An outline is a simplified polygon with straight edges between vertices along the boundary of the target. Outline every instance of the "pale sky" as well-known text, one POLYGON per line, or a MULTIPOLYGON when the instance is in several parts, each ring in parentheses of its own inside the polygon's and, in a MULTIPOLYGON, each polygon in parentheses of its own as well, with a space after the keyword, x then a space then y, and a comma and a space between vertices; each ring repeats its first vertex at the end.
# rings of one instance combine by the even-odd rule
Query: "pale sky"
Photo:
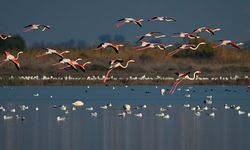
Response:
MULTIPOLYGON (((5 32, 13 34, 19 34, 30 44, 34 42, 59 42, 66 41, 72 38, 85 41, 91 44, 95 44, 99 42, 98 37, 102 34, 112 34, 110 35, 120 34, 125 36, 126 40, 131 42, 136 41, 135 36, 152 31, 159 31, 171 35, 176 32, 190 32, 199 27, 206 26, 214 28, 219 27, 223 29, 213 37, 214 40, 223 39, 230 39, 238 42, 250 40, 250 0, 164 0, 12 0, 4 1, 2 0, 0 17, 1 19, 0 28, 0 32, 5 32), (172 23, 160 22, 145 22, 142 28, 132 24, 127 24, 117 29, 114 25, 118 19, 125 17, 144 18, 149 18, 154 16, 170 16, 176 18, 177 22, 172 23), (52 29, 47 32, 38 32, 22 33, 23 26, 33 23, 46 24, 50 25, 52 29)), ((167 43, 172 40, 166 38, 163 42, 167 43)))

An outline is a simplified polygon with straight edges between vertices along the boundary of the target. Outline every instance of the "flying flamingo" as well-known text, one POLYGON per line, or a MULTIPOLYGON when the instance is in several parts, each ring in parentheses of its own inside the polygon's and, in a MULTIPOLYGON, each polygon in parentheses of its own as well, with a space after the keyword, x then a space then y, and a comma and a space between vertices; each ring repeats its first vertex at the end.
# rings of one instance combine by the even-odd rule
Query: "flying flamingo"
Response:
POLYGON ((214 34, 214 32, 222 30, 219 28, 213 29, 206 27, 201 27, 196 29, 191 33, 194 34, 202 32, 207 32, 212 34, 213 36, 214 34))
POLYGON ((6 58, 4 60, 0 61, 0 64, 3 64, 9 61, 10 61, 15 64, 16 68, 17 68, 19 72, 20 68, 20 64, 18 60, 19 59, 19 55, 23 53, 24 52, 20 51, 16 54, 18 55, 15 57, 11 54, 9 53, 11 52, 5 52, 6 58))
POLYGON ((243 45, 245 44, 243 43, 237 43, 233 42, 230 40, 220 40, 221 43, 213 47, 214 48, 221 47, 219 46, 231 45, 239 49, 241 48, 238 46, 243 45))
MULTIPOLYGON (((52 64, 54 66, 62 64, 66 64, 65 63, 67 64, 73 69, 78 72, 78 71, 75 65, 74 64, 75 61, 67 58, 62 57, 62 59, 60 59, 58 63, 52 64)), ((62 69, 64 68, 60 68, 58 69, 62 69)))
MULTIPOLYGON (((138 46, 134 48, 137 50, 143 50, 153 48, 158 48, 162 50, 164 50, 169 47, 174 46, 172 44, 166 45, 158 43, 152 43, 148 42, 146 43, 142 43, 141 46, 138 46)), ((142 42, 144 42, 143 40, 142 42)))
POLYGON ((109 75, 112 70, 116 68, 120 67, 124 69, 127 68, 129 63, 133 63, 136 61, 134 60, 128 60, 126 64, 127 65, 123 65, 121 64, 125 61, 121 59, 116 59, 118 60, 112 60, 109 62, 110 66, 106 75, 104 79, 104 84, 108 78, 109 75))
POLYGON ((37 24, 31 24, 26 26, 25 26, 23 30, 23 32, 28 32, 34 30, 39 30, 44 31, 51 28, 50 27, 49 25, 37 24))
POLYGON ((200 71, 196 71, 193 73, 193 77, 189 77, 190 72, 184 73, 175 73, 179 76, 178 77, 173 84, 173 85, 169 93, 170 94, 172 95, 175 91, 179 83, 180 85, 181 81, 186 80, 195 80, 197 76, 196 75, 202 72, 200 71))
POLYGON ((99 44, 95 50, 106 49, 104 48, 110 47, 114 49, 117 54, 119 53, 119 47, 123 47, 125 45, 121 44, 114 44, 105 42, 100 44, 99 44))
MULTIPOLYGON (((84 73, 85 71, 85 66, 89 64, 91 64, 91 62, 86 62, 83 64, 79 64, 77 61, 83 60, 80 58, 76 59, 75 61, 71 60, 71 62, 75 67, 79 67, 84 73)), ((71 68, 71 66, 69 65, 66 66, 58 69, 64 69, 71 68)))
POLYGON ((185 32, 182 32, 178 33, 174 33, 175 35, 171 37, 176 38, 183 38, 196 39, 200 38, 201 37, 185 32))
POLYGON ((150 32, 143 35, 139 36, 136 37, 140 39, 137 40, 140 41, 146 37, 162 38, 168 36, 160 32, 150 32))
POLYGON ((2 40, 6 40, 7 38, 11 38, 12 36, 12 35, 4 33, 0 33, 0 37, 2 40))
POLYGON ((169 53, 169 54, 167 55, 172 56, 177 53, 183 50, 189 49, 193 50, 197 50, 198 49, 200 45, 207 44, 204 42, 199 43, 198 45, 190 44, 184 44, 180 46, 175 50, 169 53))
POLYGON ((120 22, 116 24, 116 27, 120 27, 122 25, 126 23, 132 23, 136 24, 141 27, 142 27, 142 23, 144 20, 145 19, 141 19, 127 18, 123 18, 116 21, 120 22))
POLYGON ((47 51, 41 54, 37 54, 36 57, 38 58, 48 55, 54 54, 58 56, 62 59, 63 58, 63 54, 71 52, 69 51, 65 50, 67 51, 58 52, 57 50, 49 48, 45 48, 47 51))
POLYGON ((172 17, 164 16, 157 16, 153 17, 147 20, 150 21, 163 21, 172 22, 172 21, 176 22, 176 19, 172 17))

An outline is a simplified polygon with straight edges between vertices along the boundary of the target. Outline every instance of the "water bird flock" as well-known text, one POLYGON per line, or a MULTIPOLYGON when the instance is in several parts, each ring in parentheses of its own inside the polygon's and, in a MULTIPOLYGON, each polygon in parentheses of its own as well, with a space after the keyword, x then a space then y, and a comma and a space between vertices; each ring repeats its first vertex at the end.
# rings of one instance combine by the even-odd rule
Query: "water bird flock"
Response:
MULTIPOLYGON (((88 61, 82 64, 77 62, 83 60, 80 58, 76 59, 76 60, 64 57, 66 56, 63 56, 71 51, 66 51, 60 52, 57 50, 49 48, 44 48, 48 51, 41 54, 37 54, 38 58, 48 55, 55 54, 53 55, 59 56, 58 63, 53 64, 53 66, 64 64, 68 64, 65 66, 57 69, 63 70, 69 68, 70 68, 78 72, 78 68, 79 69, 85 72, 85 66, 93 63, 88 61)), ((161 43, 154 43, 143 41, 145 37, 158 38, 164 38, 168 35, 158 31, 152 31, 138 37, 141 45, 134 47, 138 50, 143 50, 151 48, 158 48, 163 51, 169 47, 173 47, 175 44, 169 44, 165 45, 161 43)), ((121 19, 117 20, 118 24, 115 24, 116 27, 120 27, 125 24, 131 23, 142 27, 145 21, 152 22, 152 21, 167 22, 178 22, 174 17, 166 16, 154 16, 149 18, 143 19, 144 18, 137 19, 129 17, 125 17, 121 19)), ((173 38, 187 38, 191 40, 200 38, 202 32, 206 32, 214 36, 216 32, 221 31, 221 28, 212 28, 204 26, 194 29, 191 33, 185 32, 174 33, 173 38)), ((194 51, 198 50, 201 45, 205 45, 205 42, 201 42, 196 45, 192 44, 184 43, 180 45, 174 50, 167 55, 172 56, 179 52, 183 50, 190 49, 194 51)), ((23 28, 23 32, 31 32, 35 30, 42 31, 51 30, 51 26, 44 24, 29 24, 23 28)), ((109 73, 115 68, 117 67, 128 68, 128 63, 127 63, 126 67, 121 64, 124 60, 122 58, 117 60, 111 60, 109 64, 110 66, 107 73, 106 77, 103 79, 104 83, 107 81, 109 73)), ((18 70, 20 69, 19 54, 23 53, 22 51, 17 54, 17 57, 14 57, 11 53, 6 51, 5 54, 7 59, 2 60, 1 63, 2 64, 9 61, 13 62, 18 70)), ((99 44, 95 50, 105 49, 109 47, 115 50, 116 53, 119 54, 119 47, 123 47, 123 44, 117 44, 105 42, 99 44)), ((212 47, 215 48, 222 46, 231 45, 240 50, 240 46, 244 43, 237 43, 233 41, 229 40, 219 40, 220 43, 212 47)), ((178 76, 173 85, 173 90, 170 91, 170 95, 174 93, 175 89, 180 82, 187 79, 189 80, 191 79, 187 76, 190 72, 188 74, 184 73, 185 74, 177 74, 178 76)), ((12 35, 7 33, 0 33, 1 40, 5 40, 8 38, 12 38, 12 35)), ((135 60, 129 60, 128 62, 135 62, 135 60)))

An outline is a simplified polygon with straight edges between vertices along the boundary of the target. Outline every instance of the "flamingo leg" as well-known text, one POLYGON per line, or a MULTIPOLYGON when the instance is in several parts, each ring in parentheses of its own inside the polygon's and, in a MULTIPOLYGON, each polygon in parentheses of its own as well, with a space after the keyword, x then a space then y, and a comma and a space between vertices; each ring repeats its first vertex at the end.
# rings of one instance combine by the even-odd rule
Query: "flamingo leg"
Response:
POLYGON ((70 66, 70 65, 67 66, 59 68, 57 69, 63 70, 71 67, 70 66))
POLYGON ((23 32, 28 32, 33 30, 33 28, 26 28, 28 29, 24 29, 23 32))
POLYGON ((117 28, 126 23, 127 22, 122 22, 118 23, 115 25, 117 28))
POLYGON ((8 61, 4 60, 1 60, 0 63, 0 65, 2 65, 6 63, 8 61))
POLYGON ((182 80, 179 80, 175 81, 172 88, 169 93, 171 95, 174 93, 178 85, 182 80))
POLYGON ((104 84, 108 78, 109 75, 112 70, 113 69, 109 69, 104 79, 104 84))
POLYGON ((138 51, 148 49, 150 47, 144 47, 140 48, 137 48, 137 50, 140 50, 138 51))

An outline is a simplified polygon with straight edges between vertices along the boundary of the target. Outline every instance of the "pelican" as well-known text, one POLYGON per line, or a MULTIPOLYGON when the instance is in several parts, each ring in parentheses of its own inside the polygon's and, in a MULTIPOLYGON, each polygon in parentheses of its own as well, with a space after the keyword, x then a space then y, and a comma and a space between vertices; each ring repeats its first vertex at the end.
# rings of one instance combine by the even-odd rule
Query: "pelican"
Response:
POLYGON ((11 52, 5 52, 6 58, 4 60, 0 61, 0 65, 5 63, 9 61, 10 61, 15 64, 15 65, 19 72, 20 66, 20 64, 18 60, 19 59, 19 55, 23 53, 24 52, 20 51, 16 54, 18 55, 15 57, 11 54, 9 53, 11 52))
POLYGON ((50 27, 49 25, 39 24, 31 24, 26 26, 25 26, 23 30, 23 32, 28 32, 34 30, 39 30, 44 31, 51 28, 50 27))
POLYGON ((163 21, 172 22, 172 21, 176 22, 176 19, 172 17, 164 16, 157 16, 153 17, 147 20, 150 21, 163 21))
POLYGON ((149 32, 145 34, 140 36, 137 36, 139 42, 140 41, 142 40, 146 37, 153 37, 157 39, 158 38, 162 38, 167 36, 167 35, 160 32, 149 32))
POLYGON ((125 45, 121 44, 114 44, 106 42, 99 44, 95 50, 106 49, 104 48, 110 47, 114 49, 117 54, 119 53, 119 47, 123 47, 125 45))
POLYGON ((243 43, 237 43, 233 42, 230 40, 219 40, 221 43, 213 47, 214 48, 216 48, 222 46, 230 45, 236 48, 240 49, 239 45, 240 46, 245 44, 243 43))
POLYGON ((104 83, 105 83, 110 73, 114 68, 118 68, 119 67, 124 69, 127 68, 129 63, 133 63, 136 61, 134 60, 128 60, 126 64, 127 65, 123 65, 121 64, 125 61, 121 59, 116 59, 118 60, 112 60, 109 62, 110 66, 106 75, 104 79, 104 83))
POLYGON ((2 40, 6 40, 7 38, 11 38, 12 36, 12 35, 4 33, 0 33, 0 37, 2 40))
POLYGON ((141 27, 142 27, 142 23, 144 20, 145 19, 141 19, 127 18, 123 18, 116 21, 120 22, 116 24, 116 27, 120 27, 122 25, 126 23, 132 23, 136 24, 141 27))
POLYGON ((79 101, 75 101, 74 103, 71 104, 76 107, 80 107, 84 106, 84 103, 82 101, 78 100, 79 101))
POLYGON ((172 56, 177 53, 183 50, 189 49, 194 50, 194 51, 198 49, 200 45, 203 45, 207 43, 204 42, 199 43, 198 45, 188 44, 184 44, 180 46, 175 50, 169 53, 169 54, 167 55, 172 56))
POLYGON ((66 50, 67 51, 58 52, 57 50, 49 48, 45 48, 47 51, 41 54, 37 54, 36 56, 37 58, 42 57, 46 55, 49 55, 54 54, 58 56, 62 59, 63 58, 63 54, 68 53, 70 53, 70 51, 66 50))
POLYGON ((178 77, 173 84, 172 88, 169 93, 170 94, 172 95, 175 91, 179 83, 180 85, 181 81, 186 80, 195 80, 196 79, 196 75, 202 72, 200 71, 196 71, 193 73, 193 77, 189 77, 190 72, 184 73, 175 73, 179 76, 178 77))

